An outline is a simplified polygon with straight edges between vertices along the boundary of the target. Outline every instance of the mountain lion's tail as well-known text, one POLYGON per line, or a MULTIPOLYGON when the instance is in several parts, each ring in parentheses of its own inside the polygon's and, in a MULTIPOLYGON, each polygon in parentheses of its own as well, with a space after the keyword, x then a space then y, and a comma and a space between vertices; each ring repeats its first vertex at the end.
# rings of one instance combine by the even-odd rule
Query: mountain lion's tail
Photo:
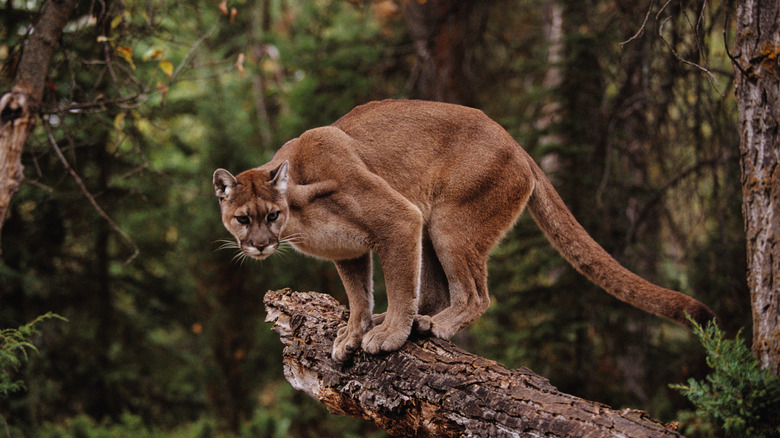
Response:
POLYGON ((645 311, 667 318, 686 326, 691 326, 685 317, 686 311, 699 325, 715 318, 715 314, 707 306, 687 295, 657 286, 645 280, 623 267, 598 244, 575 219, 540 168, 532 165, 535 176, 535 187, 528 204, 528 208, 534 219, 552 244, 576 270, 617 298, 645 311))

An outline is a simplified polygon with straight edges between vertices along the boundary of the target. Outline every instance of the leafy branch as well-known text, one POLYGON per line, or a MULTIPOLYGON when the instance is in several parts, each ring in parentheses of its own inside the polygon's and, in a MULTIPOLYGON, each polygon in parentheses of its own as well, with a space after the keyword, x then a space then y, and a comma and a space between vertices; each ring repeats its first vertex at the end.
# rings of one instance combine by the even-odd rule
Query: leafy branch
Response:
POLYGON ((0 398, 5 398, 10 394, 24 388, 24 382, 20 380, 13 381, 10 375, 10 370, 17 371, 24 361, 28 360, 28 351, 38 351, 31 339, 39 333, 38 324, 47 319, 58 319, 63 321, 67 321, 67 319, 51 312, 39 316, 30 322, 18 328, 8 328, 0 330, 0 398))
MULTIPOLYGON (((22 363, 28 360, 28 350, 37 352, 38 350, 32 342, 32 338, 39 334, 38 324, 47 319, 58 319, 63 321, 67 321, 67 319, 51 312, 39 316, 30 322, 18 328, 9 328, 0 330, 0 399, 6 398, 12 393, 25 388, 23 380, 12 380, 10 371, 17 371, 21 367, 22 363)), ((7 422, 1 414, 0 417, 4 426, 6 436, 10 438, 10 433, 7 422)))

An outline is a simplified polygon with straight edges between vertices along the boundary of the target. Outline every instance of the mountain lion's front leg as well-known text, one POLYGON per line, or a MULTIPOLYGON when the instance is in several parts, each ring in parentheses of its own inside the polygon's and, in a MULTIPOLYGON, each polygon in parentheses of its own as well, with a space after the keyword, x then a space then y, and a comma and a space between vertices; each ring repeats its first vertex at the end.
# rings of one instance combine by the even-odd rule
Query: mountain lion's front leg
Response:
POLYGON ((385 279, 388 303, 388 307, 383 322, 372 329, 363 337, 362 348, 367 352, 373 354, 385 351, 394 351, 401 347, 407 339, 411 331, 413 322, 416 315, 419 293, 419 282, 421 258, 421 244, 419 230, 415 238, 415 229, 421 230, 421 225, 417 227, 408 226, 405 235, 394 235, 396 239, 386 247, 377 249, 377 253, 382 263, 385 279))
POLYGON ((373 354, 385 351, 394 351, 401 347, 409 336, 418 307, 422 250, 422 232, 423 224, 421 211, 403 197, 397 196, 397 192, 385 191, 380 199, 390 204, 377 215, 372 218, 372 246, 381 261, 385 279, 388 307, 383 321, 363 336, 362 347, 366 352, 373 354))
POLYGON ((373 298, 371 253, 368 252, 362 256, 355 259, 335 261, 336 267, 346 291, 349 303, 350 315, 346 326, 339 329, 332 351, 332 359, 343 363, 360 345, 364 335, 372 323, 373 298))

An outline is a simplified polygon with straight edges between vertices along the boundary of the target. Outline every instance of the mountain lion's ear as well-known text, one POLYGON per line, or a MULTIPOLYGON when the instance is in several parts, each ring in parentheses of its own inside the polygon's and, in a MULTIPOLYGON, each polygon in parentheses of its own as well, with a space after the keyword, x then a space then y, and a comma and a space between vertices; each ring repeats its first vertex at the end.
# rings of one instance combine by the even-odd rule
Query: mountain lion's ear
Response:
POLYGON ((272 171, 270 173, 271 179, 270 184, 275 187, 281 193, 285 193, 288 185, 289 177, 288 173, 289 167, 289 162, 285 160, 282 164, 272 171))
POLYGON ((228 171, 220 168, 215 171, 213 175, 213 183, 215 188, 216 196, 220 198, 224 198, 230 195, 235 188, 237 184, 235 177, 228 171))

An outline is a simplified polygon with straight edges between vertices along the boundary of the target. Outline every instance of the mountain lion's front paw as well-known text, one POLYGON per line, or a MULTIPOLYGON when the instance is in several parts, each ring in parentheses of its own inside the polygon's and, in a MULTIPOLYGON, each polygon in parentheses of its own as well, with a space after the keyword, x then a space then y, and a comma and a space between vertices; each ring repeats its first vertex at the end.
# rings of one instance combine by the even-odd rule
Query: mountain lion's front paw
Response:
POLYGON ((332 354, 333 359, 339 362, 344 362, 350 357, 361 344, 364 333, 364 331, 351 329, 349 325, 339 328, 333 347, 332 354))
POLYGON ((363 350, 371 354, 376 354, 382 352, 388 352, 398 350, 408 338, 411 327, 405 329, 389 325, 386 320, 385 322, 366 333, 362 341, 362 346, 363 350))

